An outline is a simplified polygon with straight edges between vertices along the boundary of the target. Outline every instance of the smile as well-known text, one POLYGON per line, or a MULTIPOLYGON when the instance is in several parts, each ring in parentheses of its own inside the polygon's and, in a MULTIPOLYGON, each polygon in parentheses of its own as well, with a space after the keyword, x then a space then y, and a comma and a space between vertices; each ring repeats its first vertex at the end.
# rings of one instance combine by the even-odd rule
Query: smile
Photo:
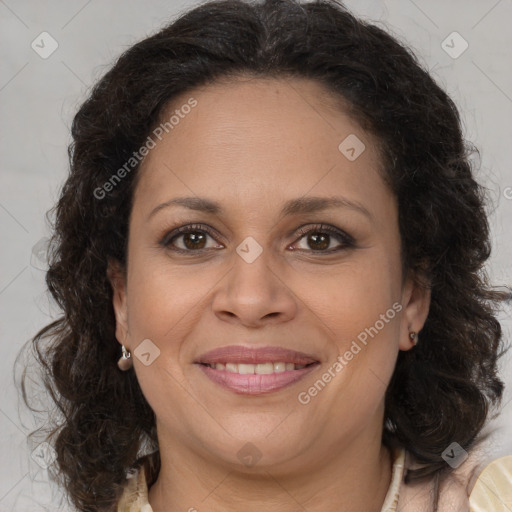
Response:
POLYGON ((299 364, 279 362, 268 362, 259 364, 235 363, 210 363, 212 364, 201 363, 197 365, 209 379, 222 387, 238 394, 255 395, 266 394, 280 390, 297 382, 303 378, 321 364, 316 362, 305 365, 299 364))
POLYGON ((307 365, 281 362, 268 362, 266 363, 253 364, 235 363, 228 363, 224 364, 222 363, 208 364, 209 367, 218 370, 224 370, 231 373, 248 374, 267 374, 278 373, 286 371, 302 369, 307 365))

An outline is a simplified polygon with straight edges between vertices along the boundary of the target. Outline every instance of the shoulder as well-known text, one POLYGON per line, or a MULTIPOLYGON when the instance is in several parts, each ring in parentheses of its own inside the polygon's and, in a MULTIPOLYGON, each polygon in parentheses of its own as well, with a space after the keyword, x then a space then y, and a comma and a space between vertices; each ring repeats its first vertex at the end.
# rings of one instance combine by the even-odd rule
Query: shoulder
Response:
POLYGON ((470 512, 507 512, 512 510, 512 455, 508 455, 495 460, 488 464, 479 475, 473 487, 469 498, 470 506, 470 512))
MULTIPOLYGON (((410 510, 417 512, 431 512, 435 494, 439 494, 438 512, 503 512, 512 510, 512 455, 490 461, 483 448, 473 450, 469 453, 456 453, 456 446, 454 452, 448 452, 446 461, 454 468, 450 474, 439 482, 434 478, 426 482, 406 484, 402 481, 397 512, 404 512, 410 510)), ((405 469, 413 469, 417 467, 408 452, 405 458, 405 469)))
POLYGON ((153 512, 148 500, 148 491, 145 472, 145 467, 143 464, 139 469, 134 470, 128 474, 120 500, 118 502, 116 512, 153 512))

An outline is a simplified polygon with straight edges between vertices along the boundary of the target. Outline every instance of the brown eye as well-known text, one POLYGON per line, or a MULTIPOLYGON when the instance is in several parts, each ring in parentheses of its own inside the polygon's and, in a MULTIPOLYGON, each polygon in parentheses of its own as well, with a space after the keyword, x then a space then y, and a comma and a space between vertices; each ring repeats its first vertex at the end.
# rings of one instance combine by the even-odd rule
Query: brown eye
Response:
POLYGON ((319 226, 314 226, 307 229, 302 228, 298 233, 300 237, 299 241, 304 239, 306 247, 299 248, 299 250, 304 250, 312 252, 317 252, 330 253, 339 251, 354 246, 354 241, 351 236, 336 228, 329 226, 321 225, 319 226), (339 242, 337 247, 332 247, 329 249, 333 240, 337 240, 339 242))
POLYGON ((330 244, 330 240, 331 236, 328 234, 308 234, 307 237, 307 242, 310 247, 315 250, 324 250, 328 248, 330 244))
MULTIPOLYGON (((204 226, 183 226, 173 231, 164 237, 160 244, 165 247, 178 252, 198 252, 204 250, 209 249, 207 246, 208 238, 213 238, 213 234, 204 226)), ((219 248, 215 245, 209 248, 219 248)))
POLYGON ((202 249, 205 245, 206 235, 202 233, 196 232, 189 232, 191 233, 186 233, 179 236, 182 238, 183 242, 187 249, 202 249))

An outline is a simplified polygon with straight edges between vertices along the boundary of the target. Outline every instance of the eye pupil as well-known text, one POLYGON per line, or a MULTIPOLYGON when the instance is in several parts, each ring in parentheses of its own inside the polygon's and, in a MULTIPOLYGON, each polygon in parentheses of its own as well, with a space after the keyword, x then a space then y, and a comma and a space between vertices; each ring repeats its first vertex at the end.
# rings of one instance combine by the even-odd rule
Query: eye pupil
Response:
POLYGON ((312 234, 308 236, 308 243, 313 249, 320 250, 326 249, 329 245, 329 235, 317 234, 312 234), (320 245, 314 245, 318 243, 321 238, 320 245), (311 241, 313 241, 313 246, 311 246, 311 241))
POLYGON ((199 245, 203 242, 204 244, 205 238, 204 234, 200 234, 192 232, 190 233, 183 234, 183 241, 185 245, 188 249, 193 249, 202 248, 204 247, 199 245), (192 243, 189 245, 190 241, 192 243))

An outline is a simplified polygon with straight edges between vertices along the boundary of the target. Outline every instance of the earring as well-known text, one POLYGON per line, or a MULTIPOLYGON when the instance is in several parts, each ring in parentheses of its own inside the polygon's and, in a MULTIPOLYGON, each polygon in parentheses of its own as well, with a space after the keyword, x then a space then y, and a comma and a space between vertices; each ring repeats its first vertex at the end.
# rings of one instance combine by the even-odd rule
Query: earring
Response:
POLYGON ((126 349, 124 345, 122 345, 122 355, 119 359, 117 364, 120 370, 125 371, 131 368, 133 364, 130 351, 126 349))
POLYGON ((416 332, 412 331, 409 334, 409 338, 414 346, 416 346, 418 342, 418 336, 416 332))

